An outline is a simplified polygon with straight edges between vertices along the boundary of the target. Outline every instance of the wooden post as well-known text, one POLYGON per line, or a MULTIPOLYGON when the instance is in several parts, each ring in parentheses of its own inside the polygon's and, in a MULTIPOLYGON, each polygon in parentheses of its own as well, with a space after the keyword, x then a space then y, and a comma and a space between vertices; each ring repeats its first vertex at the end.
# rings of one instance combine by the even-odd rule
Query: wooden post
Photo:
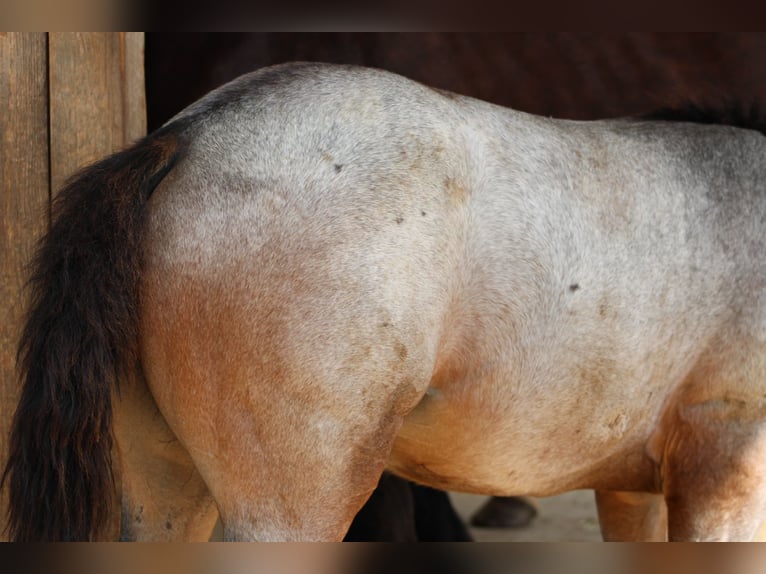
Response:
POLYGON ((54 194, 73 172, 113 151, 119 150, 146 132, 143 69, 143 35, 126 33, 51 33, 49 37, 50 119, 50 157, 52 190, 54 194))
MULTIPOLYGON (((15 353, 24 306, 23 288, 25 264, 33 253, 36 240, 47 226, 49 194, 48 137, 47 38, 43 33, 5 33, 0 36, 0 135, 4 139, 0 145, 0 227, 2 231, 0 251, 0 391, 0 463, 4 464, 7 454, 8 430, 18 395, 15 373, 15 353)), ((0 494, 0 541, 4 536, 6 494, 4 489, 0 494)))
MULTIPOLYGON (((50 198, 70 175, 80 167, 124 146, 144 134, 146 127, 143 64, 143 33, 0 33, 0 153, 0 227, 2 231, 0 250, 0 395, 0 464, 4 466, 7 455, 8 430, 18 395, 15 367, 15 353, 24 306, 24 267, 33 252, 36 240, 46 228, 50 198)), ((6 511, 5 491, 0 493, 0 531, 4 530, 6 511)))

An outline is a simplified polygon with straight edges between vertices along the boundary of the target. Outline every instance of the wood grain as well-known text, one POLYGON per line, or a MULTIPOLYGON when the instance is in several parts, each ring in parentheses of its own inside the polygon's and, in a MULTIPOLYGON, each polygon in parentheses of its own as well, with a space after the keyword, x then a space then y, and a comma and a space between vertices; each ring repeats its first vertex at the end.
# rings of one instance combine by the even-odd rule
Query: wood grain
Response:
MULTIPOLYGON (((8 431, 18 396, 18 387, 15 372, 15 353, 24 305, 23 289, 25 265, 33 252, 36 241, 47 225, 49 194, 48 150, 48 107, 46 35, 42 33, 7 33, 0 35, 0 135, 3 139, 0 145, 0 326, 0 464, 6 461, 8 431)), ((0 495, 0 531, 5 530, 5 490, 0 495)))
POLYGON ((51 181, 54 194, 76 170, 113 151, 117 151, 145 133, 146 128, 143 71, 143 33, 51 33, 49 41, 50 76, 51 181))
MULTIPOLYGON (((25 303, 23 289, 25 266, 32 254, 37 240, 47 227, 51 195, 79 168, 125 146, 146 132, 143 58, 144 38, 143 33, 0 33, 0 166, 0 271, 2 275, 0 283, 0 466, 6 461, 8 431, 18 395, 15 367, 15 352, 25 303)), ((0 492, 0 540, 4 540, 5 512, 5 492, 0 492)))

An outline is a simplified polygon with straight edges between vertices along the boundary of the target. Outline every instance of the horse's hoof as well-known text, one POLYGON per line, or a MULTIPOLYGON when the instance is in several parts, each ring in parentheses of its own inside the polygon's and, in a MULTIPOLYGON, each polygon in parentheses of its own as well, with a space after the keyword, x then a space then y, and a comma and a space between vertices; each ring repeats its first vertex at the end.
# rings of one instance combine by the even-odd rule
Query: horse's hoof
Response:
POLYGON ((528 526, 538 514, 537 508, 529 499, 522 497, 492 497, 471 517, 471 526, 486 528, 520 528, 528 526))

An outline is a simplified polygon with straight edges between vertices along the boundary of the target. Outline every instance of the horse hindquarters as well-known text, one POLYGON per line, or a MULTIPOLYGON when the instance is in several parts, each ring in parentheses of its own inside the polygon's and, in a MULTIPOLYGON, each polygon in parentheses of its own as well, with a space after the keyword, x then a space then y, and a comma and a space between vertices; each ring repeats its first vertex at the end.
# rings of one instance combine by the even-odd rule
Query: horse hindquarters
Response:
POLYGON ((258 362, 258 348, 247 344, 240 325, 230 316, 225 317, 225 327, 203 312, 204 329, 190 330, 188 322, 167 315, 159 322, 178 325, 178 330, 163 329, 152 321, 144 348, 148 361, 148 383, 175 433, 182 441, 219 507, 226 540, 288 541, 293 540, 342 540, 352 520, 376 486, 402 417, 390 409, 394 396, 370 397, 368 409, 361 411, 354 397, 344 390, 344 380, 286 377, 258 362), (213 346, 209 357, 189 357, 190 347, 213 346), (216 351, 216 339, 225 346, 216 351))
MULTIPOLYGON (((289 262, 270 269, 252 254, 249 262, 222 260, 212 276, 204 268, 177 268, 178 257, 149 259, 143 276, 141 353, 148 386, 172 430, 186 448, 217 503, 227 540, 341 540, 352 520, 376 486, 404 413, 414 405, 429 382, 417 343, 390 342, 392 326, 372 319, 345 316, 349 313, 364 313, 347 304, 284 296, 294 280, 316 287, 323 279, 289 273, 289 262)), ((356 298, 362 297, 348 288, 340 292, 356 298)))

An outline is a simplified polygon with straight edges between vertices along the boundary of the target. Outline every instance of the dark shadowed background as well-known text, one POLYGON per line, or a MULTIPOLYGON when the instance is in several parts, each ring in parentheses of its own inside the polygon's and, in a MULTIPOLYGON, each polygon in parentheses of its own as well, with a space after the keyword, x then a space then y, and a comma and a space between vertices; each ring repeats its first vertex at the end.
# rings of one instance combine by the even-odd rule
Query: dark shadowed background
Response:
POLYGON ((766 106, 766 34, 762 33, 388 33, 147 33, 146 38, 146 73, 148 126, 151 131, 209 90, 241 74, 264 66, 294 60, 346 63, 384 68, 427 84, 529 112, 570 119, 591 119, 637 114, 690 99, 716 105, 722 102, 746 106, 766 106))

